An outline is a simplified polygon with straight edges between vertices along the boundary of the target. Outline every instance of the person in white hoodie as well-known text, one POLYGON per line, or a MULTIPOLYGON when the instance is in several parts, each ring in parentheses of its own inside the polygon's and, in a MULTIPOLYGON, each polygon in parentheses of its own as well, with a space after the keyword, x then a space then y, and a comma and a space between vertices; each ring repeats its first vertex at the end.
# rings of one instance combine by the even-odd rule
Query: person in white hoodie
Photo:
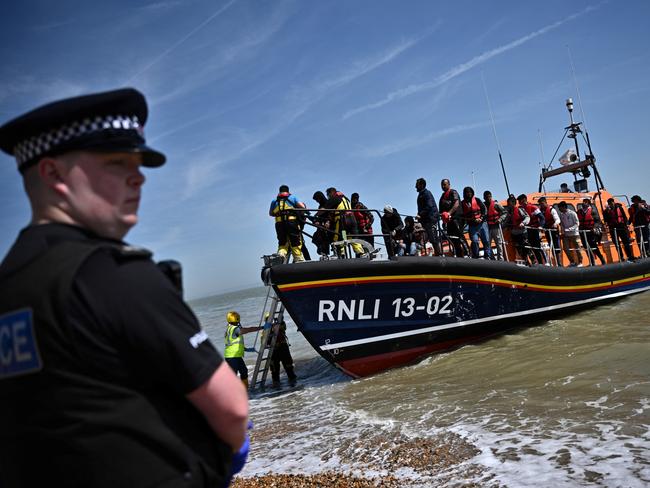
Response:
POLYGON ((558 205, 560 213, 560 218, 563 235, 563 246, 570 263, 569 267, 582 266, 582 255, 580 250, 579 237, 579 220, 577 214, 574 210, 570 209, 565 201, 561 201, 558 205))

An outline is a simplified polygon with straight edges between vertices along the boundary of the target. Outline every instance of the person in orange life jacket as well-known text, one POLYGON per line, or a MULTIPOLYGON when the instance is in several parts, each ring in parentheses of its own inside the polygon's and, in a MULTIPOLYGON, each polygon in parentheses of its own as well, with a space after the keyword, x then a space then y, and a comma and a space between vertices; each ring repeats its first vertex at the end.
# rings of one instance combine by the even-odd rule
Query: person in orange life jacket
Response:
POLYGON ((294 368, 294 364, 290 349, 290 345, 286 333, 286 322, 283 320, 278 324, 276 320, 272 325, 269 319, 271 315, 267 312, 265 316, 265 323, 264 327, 269 333, 263 335, 262 343, 269 348, 275 334, 277 337, 271 357, 271 362, 270 366, 272 377, 272 384, 274 388, 280 386, 280 363, 283 366, 289 380, 290 385, 295 385, 297 378, 294 368))
POLYGON ((350 202, 353 210, 355 210, 354 215, 356 219, 359 233, 367 235, 360 238, 371 244, 374 248, 374 239, 372 226, 374 222, 374 217, 364 204, 359 201, 359 193, 352 193, 350 202))
POLYGON ((511 194, 508 198, 506 208, 508 215, 505 222, 505 226, 510 229, 511 235, 515 243, 515 246, 521 258, 527 265, 532 264, 534 258, 530 249, 527 232, 525 227, 530 222, 530 218, 525 209, 517 205, 517 200, 515 196, 511 194))
POLYGON ((531 204, 527 202, 527 196, 524 194, 520 194, 517 199, 520 207, 524 208, 524 209, 530 217, 530 220, 527 231, 528 235, 528 239, 534 255, 539 264, 546 264, 546 257, 544 252, 541 248, 540 227, 544 227, 545 223, 545 219, 543 214, 536 205, 531 204))
POLYGON ((493 241, 496 246, 496 256, 498 260, 504 260, 503 249, 502 225, 505 221, 507 217, 507 212, 497 201, 493 200, 492 193, 489 191, 484 191, 484 203, 487 209, 486 220, 488 227, 489 246, 493 241))
POLYGON ((451 188, 450 179, 444 179, 440 181, 443 192, 439 200, 438 208, 443 221, 443 225, 454 248, 456 257, 462 257, 467 254, 468 248, 464 235, 464 223, 462 219, 462 210, 460 204, 460 197, 457 191, 451 188))
POLYGON ((384 205, 384 212, 381 218, 381 227, 387 250, 388 256, 403 256, 406 250, 406 247, 403 241, 403 234, 404 224, 398 211, 389 205, 384 205))
POLYGON ((623 258, 621 247, 621 241, 628 260, 632 261, 634 258, 630 242, 629 231, 627 225, 625 212, 621 204, 615 202, 614 198, 607 199, 607 206, 604 210, 603 215, 605 221, 609 229, 611 238, 615 245, 621 261, 623 258))
POLYGON ((646 257, 650 256, 650 233, 648 227, 650 220, 650 209, 645 201, 638 195, 634 195, 631 199, 633 202, 629 209, 630 216, 627 224, 633 224, 636 238, 639 248, 643 252, 646 257))
POLYGON ((426 187, 426 180, 423 178, 418 178, 414 187, 418 193, 417 199, 418 215, 419 222, 426 231, 428 240, 432 244, 435 255, 441 255, 442 253, 438 231, 440 217, 436 203, 432 193, 426 187))
POLYGON ((577 213, 579 221, 579 228, 581 240, 584 248, 588 250, 588 254, 591 265, 595 265, 595 256, 599 258, 602 264, 607 264, 599 249, 598 245, 602 234, 601 222, 596 209, 592 204, 590 198, 584 198, 582 203, 579 207, 577 213))
POLYGON ((559 215, 555 208, 548 205, 546 197, 541 196, 538 200, 539 209, 544 213, 544 227, 546 230, 546 237, 550 247, 552 245, 555 256, 557 266, 562 266, 560 239, 560 231, 561 223, 559 215))
POLYGON ((31 222, 21 231, 0 267, 0 485, 7 487, 56 486, 94 488, 126 486, 224 486, 235 471, 242 468, 248 417, 248 401, 245 389, 216 350, 177 287, 152 260, 150 252, 122 241, 138 220, 146 169, 163 166, 166 156, 146 145, 143 129, 149 113, 144 95, 130 88, 65 99, 44 105, 0 126, 0 149, 15 157, 32 211, 31 222))
MULTIPOLYGON (((328 199, 324 208, 338 210, 338 212, 330 212, 330 228, 333 232, 332 241, 335 242, 343 239, 343 232, 344 230, 350 239, 356 239, 355 234, 358 234, 358 228, 356 219, 349 200, 342 192, 338 191, 334 187, 330 187, 326 191, 328 199)), ((363 247, 357 243, 352 243, 351 246, 357 257, 362 257, 364 253, 363 247)), ((337 246, 337 254, 342 258, 345 254, 344 246, 337 246)))
POLYGON ((564 250, 570 262, 569 267, 582 266, 582 256, 579 241, 579 220, 576 212, 569 208, 567 203, 565 201, 561 201, 558 205, 559 214, 563 233, 562 237, 564 250))
POLYGON ((306 208, 304 204, 291 194, 287 185, 280 185, 277 197, 271 202, 268 215, 275 218, 275 226, 278 243, 278 254, 286 258, 290 249, 295 262, 300 262, 305 260, 301 249, 303 244, 300 224, 302 217, 299 213, 291 210, 298 208, 306 208))
MULTIPOLYGON (((317 247, 317 251, 321 258, 322 259, 327 258, 329 255, 331 241, 331 233, 329 232, 330 220, 330 213, 318 210, 310 219, 314 225, 318 226, 315 231, 312 237, 313 244, 317 247)), ((323 192, 317 190, 313 195, 313 200, 317 202, 319 209, 324 209, 327 203, 327 199, 323 192)))
POLYGON ((483 202, 477 197, 475 197, 475 193, 472 187, 465 187, 463 190, 463 198, 461 205, 464 221, 467 223, 471 240, 471 252, 474 259, 479 259, 479 238, 482 244, 485 259, 494 259, 489 241, 489 233, 486 218, 487 210, 483 202))

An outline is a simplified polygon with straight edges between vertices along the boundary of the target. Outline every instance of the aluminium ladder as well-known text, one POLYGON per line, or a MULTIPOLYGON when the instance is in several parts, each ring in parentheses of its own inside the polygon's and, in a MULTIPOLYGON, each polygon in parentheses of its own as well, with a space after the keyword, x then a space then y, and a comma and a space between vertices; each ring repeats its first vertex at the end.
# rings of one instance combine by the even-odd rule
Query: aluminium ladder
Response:
MULTIPOLYGON (((264 388, 266 380, 271 363, 271 359, 276 343, 279 331, 279 327, 283 320, 284 306, 271 287, 267 296, 267 301, 272 292, 271 302, 268 311, 270 317, 266 320, 273 325, 267 334, 263 333, 260 342, 259 350, 250 386, 251 391, 264 388)), ((266 309, 266 302, 261 319, 264 320, 266 309)))

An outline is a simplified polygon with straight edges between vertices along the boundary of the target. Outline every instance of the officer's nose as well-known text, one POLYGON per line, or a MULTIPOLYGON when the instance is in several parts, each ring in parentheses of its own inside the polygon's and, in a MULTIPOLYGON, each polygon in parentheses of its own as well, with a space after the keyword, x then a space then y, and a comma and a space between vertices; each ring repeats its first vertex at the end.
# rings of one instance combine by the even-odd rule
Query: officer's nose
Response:
POLYGON ((144 183, 146 179, 139 166, 127 179, 127 184, 133 188, 137 188, 141 187, 144 183))

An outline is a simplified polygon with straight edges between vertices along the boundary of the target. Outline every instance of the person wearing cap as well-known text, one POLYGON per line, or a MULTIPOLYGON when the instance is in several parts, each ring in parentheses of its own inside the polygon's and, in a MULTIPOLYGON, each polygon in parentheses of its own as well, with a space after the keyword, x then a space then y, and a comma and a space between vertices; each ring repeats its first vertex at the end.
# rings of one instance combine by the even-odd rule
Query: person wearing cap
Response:
POLYGON ((390 205, 386 204, 384 208, 383 214, 380 219, 381 223, 382 235, 383 233, 388 256, 403 256, 406 251, 406 246, 404 243, 403 229, 404 231, 404 223, 398 211, 390 205))
POLYGON ((42 106, 0 126, 0 149, 15 157, 32 210, 32 221, 22 230, 0 266, 0 460, 0 486, 114 487, 119 486, 223 486, 245 460, 248 407, 246 391, 212 344, 178 290, 152 260, 150 251, 125 244, 123 238, 136 223, 145 178, 141 168, 162 166, 166 157, 145 144, 143 128, 148 116, 145 96, 131 88, 66 99, 42 106))
POLYGON ((227 323, 224 335, 225 344, 224 355, 226 361, 235 373, 238 374, 245 388, 249 387, 248 378, 248 370, 243 358, 246 351, 243 335, 249 333, 263 330, 264 327, 242 327, 240 320, 240 314, 235 311, 229 311, 226 315, 226 319, 227 323))
POLYGON ((607 201, 607 206, 603 212, 603 217, 609 229, 611 238, 617 250, 619 256, 619 260, 623 260, 623 255, 621 247, 621 243, 628 261, 633 261, 634 257, 630 243, 630 238, 625 211, 620 203, 616 203, 614 199, 610 197, 607 201))
POLYGON ((650 257, 650 233, 648 227, 650 220, 650 208, 645 201, 639 195, 635 195, 631 198, 632 204, 629 208, 629 216, 628 225, 633 225, 637 243, 642 257, 650 257))
POLYGON ((295 209, 306 209, 305 205, 289 192, 289 187, 286 185, 280 185, 277 197, 271 202, 268 215, 275 218, 275 227, 278 243, 278 254, 286 259, 290 249, 294 262, 301 262, 305 261, 302 250, 303 245, 301 223, 304 219, 305 215, 295 211, 295 209))

